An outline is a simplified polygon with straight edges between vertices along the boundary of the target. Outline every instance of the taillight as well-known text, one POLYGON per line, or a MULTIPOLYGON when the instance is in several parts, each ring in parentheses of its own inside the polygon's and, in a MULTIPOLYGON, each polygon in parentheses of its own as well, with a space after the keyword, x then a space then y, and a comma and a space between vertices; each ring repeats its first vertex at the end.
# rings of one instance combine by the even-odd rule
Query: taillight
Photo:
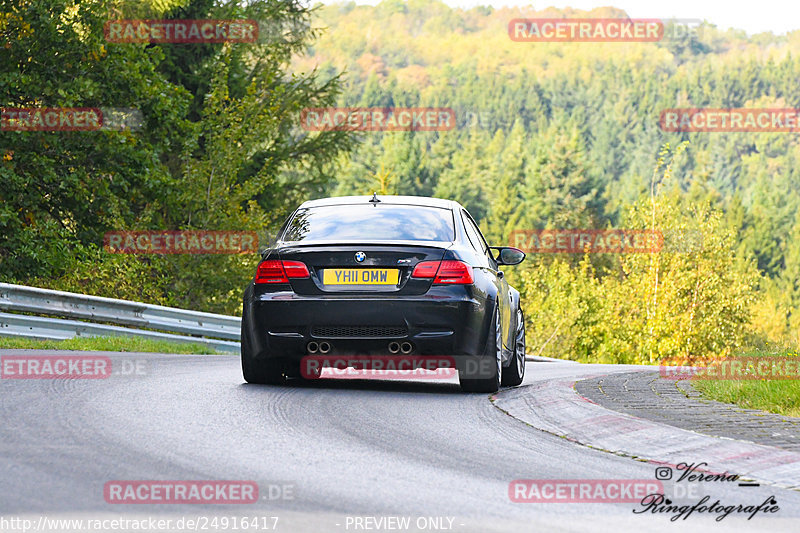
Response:
POLYGON ((264 284, 289 283, 289 279, 302 278, 306 278, 310 277, 309 271, 304 263, 297 261, 265 260, 258 265, 255 281, 256 284, 264 284))
POLYGON ((288 279, 285 273, 284 269, 280 260, 269 260, 261 262, 258 266, 255 281, 256 284, 278 283, 288 283, 288 279))
POLYGON ((439 261, 425 261, 417 264, 412 273, 412 277, 417 278, 435 278, 437 272, 439 267, 440 263, 439 261))
POLYGON ((468 265, 460 261, 448 260, 442 261, 433 284, 472 284, 474 280, 472 272, 472 268, 468 265))
POLYGON ((291 279, 298 278, 309 278, 310 274, 308 270, 306 265, 302 262, 298 261, 283 261, 283 266, 286 273, 287 277, 291 279))
POLYGON ((412 277, 419 278, 434 278, 433 284, 437 285, 454 284, 472 284, 474 280, 471 267, 463 262, 454 260, 446 260, 444 261, 427 261, 418 263, 412 273, 412 277))

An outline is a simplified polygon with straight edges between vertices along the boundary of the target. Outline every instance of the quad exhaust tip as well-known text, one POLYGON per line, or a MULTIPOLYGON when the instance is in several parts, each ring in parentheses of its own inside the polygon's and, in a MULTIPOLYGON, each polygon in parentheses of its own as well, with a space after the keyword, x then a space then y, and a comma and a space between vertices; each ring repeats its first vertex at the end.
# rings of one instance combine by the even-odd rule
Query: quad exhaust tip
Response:
POLYGON ((399 343, 397 342, 390 342, 388 346, 388 349, 390 353, 395 354, 399 352, 401 348, 399 343))
POLYGON ((323 342, 319 343, 319 352, 323 354, 330 352, 331 348, 330 344, 326 342, 323 342))
POLYGON ((401 350, 403 354, 408 354, 412 352, 413 350, 413 346, 411 343, 407 342, 403 342, 400 347, 401 350))
POLYGON ((312 341, 307 344, 307 351, 312 354, 317 352, 319 349, 319 345, 315 342, 312 341))

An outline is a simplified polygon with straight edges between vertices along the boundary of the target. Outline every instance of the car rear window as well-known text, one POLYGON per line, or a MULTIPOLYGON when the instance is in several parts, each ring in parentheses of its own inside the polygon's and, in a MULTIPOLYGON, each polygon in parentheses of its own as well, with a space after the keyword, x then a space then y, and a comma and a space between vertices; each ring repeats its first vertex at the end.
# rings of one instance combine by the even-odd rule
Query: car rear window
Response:
POLYGON ((321 206, 298 210, 285 231, 282 240, 294 242, 307 240, 320 241, 386 240, 427 241, 450 242, 454 240, 454 225, 451 209, 422 206, 394 205, 354 205, 321 206))

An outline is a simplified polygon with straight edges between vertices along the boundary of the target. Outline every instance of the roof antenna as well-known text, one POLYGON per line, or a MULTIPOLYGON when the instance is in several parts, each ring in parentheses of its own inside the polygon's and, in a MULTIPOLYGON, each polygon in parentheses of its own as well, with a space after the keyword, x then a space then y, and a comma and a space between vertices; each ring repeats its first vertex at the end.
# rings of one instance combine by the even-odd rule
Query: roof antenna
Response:
POLYGON ((369 200, 370 203, 373 203, 373 205, 376 205, 382 201, 377 198, 377 193, 375 192, 374 191, 372 199, 369 200))

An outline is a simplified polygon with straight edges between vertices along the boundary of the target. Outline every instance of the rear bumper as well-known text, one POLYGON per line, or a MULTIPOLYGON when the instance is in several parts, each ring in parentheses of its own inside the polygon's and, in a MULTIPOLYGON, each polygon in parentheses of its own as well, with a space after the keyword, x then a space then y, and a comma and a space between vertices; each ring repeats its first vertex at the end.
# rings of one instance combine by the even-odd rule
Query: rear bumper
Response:
POLYGON ((488 329, 487 300, 485 294, 477 294, 473 286, 449 286, 433 287, 423 296, 366 295, 362 296, 300 296, 289 290, 254 294, 252 284, 245 293, 243 316, 243 331, 248 337, 254 358, 261 359, 276 357, 298 361, 308 353, 307 346, 310 341, 326 342, 331 346, 330 355, 374 355, 389 354, 389 342, 411 342, 414 355, 480 355, 486 343, 486 333, 488 329))

